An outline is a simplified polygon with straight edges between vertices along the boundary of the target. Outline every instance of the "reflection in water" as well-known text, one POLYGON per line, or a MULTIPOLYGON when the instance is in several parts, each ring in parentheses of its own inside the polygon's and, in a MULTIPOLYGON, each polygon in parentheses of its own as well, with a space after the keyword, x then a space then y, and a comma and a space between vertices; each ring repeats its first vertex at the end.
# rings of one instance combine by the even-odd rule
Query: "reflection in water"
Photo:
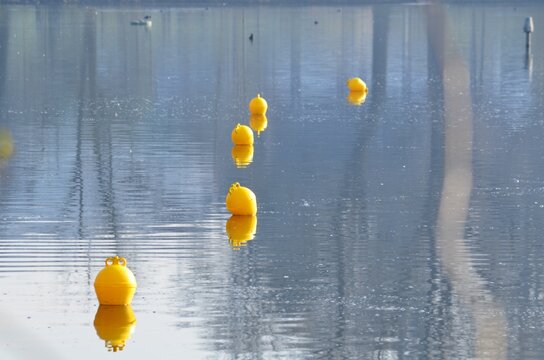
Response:
POLYGON ((233 145, 231 152, 234 163, 238 168, 244 168, 248 166, 253 161, 254 147, 253 145, 233 145))
POLYGON ((249 123, 252 130, 257 132, 257 136, 260 136, 260 133, 266 129, 268 124, 268 121, 266 115, 262 114, 252 114, 249 119, 249 123))
POLYGON ((235 249, 239 249, 240 247, 245 246, 248 241, 253 240, 256 232, 257 226, 257 216, 251 216, 233 215, 226 221, 226 230, 229 240, 230 245, 235 249))
POLYGON ((533 71, 533 56, 531 48, 530 47, 526 49, 525 58, 525 68, 527 69, 528 73, 529 81, 533 80, 532 79, 533 71))
POLYGON ((95 316, 94 323, 95 330, 100 339, 105 340, 105 346, 108 350, 113 352, 122 351, 126 345, 126 340, 130 339, 135 330, 136 320, 132 307, 129 305, 125 306, 111 305, 100 305, 95 316))
POLYGON ((350 91, 347 97, 347 101, 353 105, 359 106, 365 102, 367 94, 367 92, 357 91, 350 91))
POLYGON ((460 302, 469 310, 474 322, 474 350, 476 359, 505 359, 507 354, 506 323, 503 310, 486 287, 486 282, 476 271, 474 261, 475 257, 465 238, 465 230, 473 184, 472 157, 473 119, 469 73, 452 36, 447 16, 441 6, 436 4, 428 7, 429 42, 442 73, 444 101, 445 144, 444 165, 444 177, 436 228, 436 240, 437 252, 454 292, 458 297, 460 302))

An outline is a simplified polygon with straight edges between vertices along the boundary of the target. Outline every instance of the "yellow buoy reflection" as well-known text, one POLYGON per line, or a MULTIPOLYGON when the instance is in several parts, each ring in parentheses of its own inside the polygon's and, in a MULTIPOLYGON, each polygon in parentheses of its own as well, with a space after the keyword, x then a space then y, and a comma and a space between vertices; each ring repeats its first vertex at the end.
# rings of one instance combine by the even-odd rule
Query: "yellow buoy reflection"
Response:
POLYGON ((134 331, 136 324, 136 318, 130 305, 125 306, 121 305, 100 305, 94 319, 94 327, 99 338, 105 341, 105 346, 108 350, 113 352, 122 351, 126 345, 126 340, 129 340, 134 331))
POLYGON ((257 226, 257 216, 233 215, 227 220, 226 225, 226 231, 228 235, 230 244, 234 249, 238 249, 243 246, 245 246, 248 241, 253 240, 256 232, 257 226))
POLYGON ((231 152, 233 160, 235 164, 239 168, 243 168, 248 166, 253 160, 254 149, 253 145, 234 145, 231 152))
POLYGON ((255 131, 256 131, 258 136, 261 134, 259 133, 263 131, 267 128, 268 122, 266 115, 262 114, 254 114, 250 116, 249 121, 250 126, 254 132, 255 131))
POLYGON ((368 92, 362 91, 352 91, 348 94, 347 98, 348 102, 354 105, 358 106, 364 103, 366 99, 367 93, 368 92))
POLYGON ((13 153, 13 141, 11 135, 9 131, 0 129, 0 160, 6 160, 10 158, 13 153))

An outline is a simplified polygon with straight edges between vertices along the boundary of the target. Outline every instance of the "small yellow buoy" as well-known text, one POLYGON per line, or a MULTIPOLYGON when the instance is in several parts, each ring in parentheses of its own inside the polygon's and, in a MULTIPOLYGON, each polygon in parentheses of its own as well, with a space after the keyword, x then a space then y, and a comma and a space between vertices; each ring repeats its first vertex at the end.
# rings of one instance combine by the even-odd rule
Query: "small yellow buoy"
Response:
POLYGON ((348 102, 354 105, 360 105, 364 103, 366 99, 367 93, 368 92, 358 91, 350 91, 350 92, 347 97, 348 102))
POLYGON ((231 134, 231 138, 233 143, 236 145, 253 145, 254 141, 253 130, 252 132, 251 128, 245 125, 237 124, 235 128, 233 130, 231 134))
POLYGON ((226 206, 229 211, 234 215, 256 215, 257 211, 257 203, 255 194, 248 188, 242 186, 237 182, 232 184, 226 197, 226 206))
POLYGON ((226 231, 229 238, 229 242, 231 246, 235 249, 239 249, 241 246, 245 246, 246 242, 253 240, 256 232, 257 224, 257 216, 247 216, 233 215, 226 221, 226 231))
POLYGON ((249 106, 249 110, 251 114, 258 114, 263 115, 266 113, 268 106, 267 101, 258 94, 257 95, 257 96, 250 101, 249 106))
POLYGON ((136 318, 131 306, 100 305, 94 319, 94 327, 99 338, 105 341, 105 347, 110 351, 116 352, 123 350, 126 345, 126 340, 129 340, 134 331, 136 324, 136 318))
POLYGON ((258 136, 260 135, 260 132, 264 131, 267 127, 268 122, 267 119, 266 115, 262 114, 252 114, 249 119, 249 123, 252 130, 257 132, 258 136))
POLYGON ((248 166, 253 160, 254 149, 253 145, 234 145, 231 152, 233 160, 235 164, 239 168, 244 168, 248 166))
POLYGON ((7 159, 12 156, 13 150, 13 143, 11 135, 9 131, 0 129, 0 159, 7 159))
POLYGON ((136 279, 131 271, 126 267, 127 263, 125 258, 114 256, 106 259, 105 264, 107 265, 97 274, 94 284, 95 289, 100 305, 129 305, 131 302, 137 287, 136 279))
POLYGON ((355 78, 352 78, 347 81, 347 85, 350 91, 352 91, 367 92, 368 90, 366 83, 361 79, 357 77, 353 77, 355 78))

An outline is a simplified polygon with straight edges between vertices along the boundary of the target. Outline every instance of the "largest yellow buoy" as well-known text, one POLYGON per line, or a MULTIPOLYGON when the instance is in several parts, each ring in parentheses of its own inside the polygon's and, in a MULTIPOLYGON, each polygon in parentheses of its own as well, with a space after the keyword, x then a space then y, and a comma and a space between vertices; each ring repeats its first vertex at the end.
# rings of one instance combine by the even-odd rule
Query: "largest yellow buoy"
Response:
POLYGON ((105 267, 97 274, 94 284, 95 289, 100 305, 130 305, 137 286, 136 280, 132 272, 127 267, 127 262, 125 258, 117 256, 113 257, 110 257, 105 260, 105 267))
POLYGON ((257 96, 250 101, 249 106, 249 110, 251 114, 254 114, 263 115, 266 113, 268 106, 267 101, 258 94, 257 95, 257 96))
POLYGON ((116 352, 124 349, 126 345, 126 340, 129 340, 134 331, 136 324, 136 318, 131 306, 100 305, 94 319, 94 326, 97 334, 101 339, 105 341, 105 347, 110 351, 116 352))
POLYGON ((256 215, 257 211, 257 203, 255 194, 248 188, 242 186, 237 182, 232 184, 226 197, 226 206, 229 211, 234 215, 256 215))

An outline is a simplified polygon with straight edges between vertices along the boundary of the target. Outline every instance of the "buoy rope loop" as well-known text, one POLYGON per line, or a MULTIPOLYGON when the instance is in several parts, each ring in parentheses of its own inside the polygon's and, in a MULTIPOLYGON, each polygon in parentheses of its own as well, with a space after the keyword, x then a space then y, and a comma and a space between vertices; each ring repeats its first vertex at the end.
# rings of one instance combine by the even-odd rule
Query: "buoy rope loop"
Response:
POLYGON ((125 258, 123 257, 116 256, 114 257, 110 257, 105 260, 105 265, 108 266, 118 265, 125 266, 127 265, 127 262, 125 258))
POLYGON ((240 187, 240 185, 237 181, 236 183, 233 183, 230 188, 229 191, 229 193, 232 193, 236 188, 240 187))

